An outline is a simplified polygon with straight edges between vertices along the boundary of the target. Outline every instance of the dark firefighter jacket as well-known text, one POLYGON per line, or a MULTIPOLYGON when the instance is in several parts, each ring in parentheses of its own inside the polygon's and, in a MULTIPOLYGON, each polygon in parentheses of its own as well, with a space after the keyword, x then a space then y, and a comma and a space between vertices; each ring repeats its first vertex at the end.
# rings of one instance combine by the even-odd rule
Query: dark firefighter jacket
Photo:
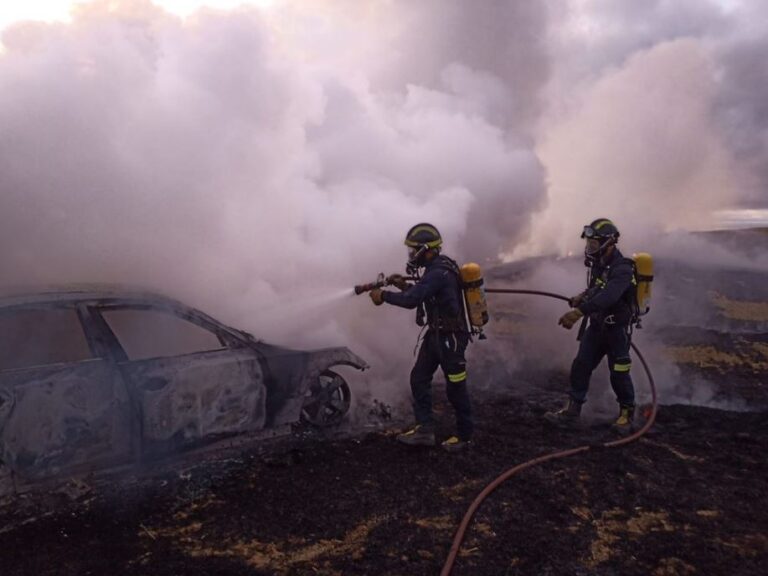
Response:
POLYGON ((616 323, 626 324, 630 322, 634 313, 633 305, 635 288, 634 271, 634 264, 632 260, 624 257, 616 247, 606 263, 598 262, 591 268, 589 284, 584 300, 578 307, 583 314, 593 320, 601 322, 611 315, 616 323))
POLYGON ((446 256, 439 255, 425 266, 424 276, 415 284, 403 292, 383 292, 383 301, 393 305, 409 309, 413 309, 423 305, 425 310, 429 326, 444 331, 468 331, 464 316, 463 295, 459 280, 459 269, 455 262, 446 256))

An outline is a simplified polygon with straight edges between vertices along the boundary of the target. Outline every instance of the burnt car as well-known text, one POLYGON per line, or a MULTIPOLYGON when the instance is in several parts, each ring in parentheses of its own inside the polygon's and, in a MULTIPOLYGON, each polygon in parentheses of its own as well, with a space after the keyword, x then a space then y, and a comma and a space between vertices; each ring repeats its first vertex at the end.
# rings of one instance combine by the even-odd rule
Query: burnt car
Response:
POLYGON ((331 368, 342 364, 365 370, 366 363, 344 346, 303 352, 265 343, 243 331, 227 326, 200 311, 160 295, 100 289, 60 291, 0 298, 0 493, 18 490, 49 479, 156 461, 173 455, 237 438, 258 439, 290 432, 292 425, 302 421, 314 426, 338 425, 350 407, 350 389, 344 378, 331 368))

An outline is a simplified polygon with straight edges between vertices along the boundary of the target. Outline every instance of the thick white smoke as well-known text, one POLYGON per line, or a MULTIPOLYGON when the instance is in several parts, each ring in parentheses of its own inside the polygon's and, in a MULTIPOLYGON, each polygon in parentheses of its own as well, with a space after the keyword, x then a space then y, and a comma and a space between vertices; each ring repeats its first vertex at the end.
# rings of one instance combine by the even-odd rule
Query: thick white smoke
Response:
POLYGON ((553 73, 548 89, 549 106, 542 118, 536 148, 549 175, 548 206, 535 220, 532 238, 514 252, 517 256, 551 251, 562 254, 578 248, 579 227, 597 217, 612 217, 622 229, 623 243, 634 250, 651 249, 666 255, 674 250, 659 239, 664 232, 716 227, 716 211, 730 208, 768 205, 768 147, 765 140, 767 118, 765 111, 768 92, 764 62, 767 52, 768 11, 761 2, 655 1, 650 2, 554 0, 549 3, 551 16, 550 43, 553 55, 553 73))
POLYGON ((652 249, 661 232, 707 225, 712 211, 742 205, 765 206, 768 175, 766 48, 766 9, 763 2, 580 0, 466 2, 462 0, 354 0, 282 1, 268 12, 246 7, 230 11, 203 10, 184 21, 143 0, 104 0, 81 5, 70 24, 20 24, 3 32, 0 65, 0 282, 4 291, 13 286, 93 282, 119 283, 162 290, 269 341, 300 346, 349 345, 375 365, 378 377, 403 378, 410 360, 411 313, 386 307, 374 309, 366 297, 340 296, 355 283, 372 280, 379 271, 401 271, 405 257, 402 236, 415 222, 430 221, 442 230, 450 256, 489 264, 501 254, 524 255, 579 250, 580 225, 599 215, 614 218, 623 230, 622 243, 632 250, 652 249))
POLYGON ((530 129, 535 123, 546 67, 545 47, 527 42, 545 32, 545 11, 516 2, 499 2, 479 10, 459 0, 452 2, 350 2, 284 3, 275 10, 202 11, 184 21, 147 2, 98 2, 82 5, 69 24, 21 23, 3 33, 4 54, 0 55, 0 249, 3 287, 102 282, 161 290, 270 342, 301 346, 348 345, 374 365, 376 379, 399 379, 403 395, 416 332, 410 312, 373 306, 366 296, 351 296, 352 285, 373 280, 378 272, 402 271, 406 255, 402 241, 408 228, 421 220, 437 224, 446 239, 446 253, 461 259, 491 261, 523 235, 545 196, 544 171, 534 152, 530 129))
MULTIPOLYGON (((580 110, 550 129, 540 148, 542 156, 550 167, 550 208, 536 225, 558 230, 570 224, 573 239, 580 231, 579 225, 606 214, 619 223, 625 240, 638 242, 669 229, 698 229, 712 226, 712 211, 735 202, 737 195, 733 181, 731 160, 709 117, 714 93, 709 62, 696 41, 679 40, 660 45, 629 60, 623 68, 607 74, 588 88, 580 110)), ((574 242, 569 242, 558 248, 565 249, 574 242)))

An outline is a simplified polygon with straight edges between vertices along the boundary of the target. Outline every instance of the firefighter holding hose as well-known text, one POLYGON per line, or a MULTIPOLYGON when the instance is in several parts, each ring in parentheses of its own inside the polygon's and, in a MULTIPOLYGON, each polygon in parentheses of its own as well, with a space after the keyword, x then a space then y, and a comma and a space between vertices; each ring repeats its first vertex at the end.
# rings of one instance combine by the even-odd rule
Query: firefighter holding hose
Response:
POLYGON ((616 245, 620 234, 614 223, 608 219, 600 218, 585 226, 581 236, 585 241, 585 264, 590 270, 587 290, 570 299, 569 304, 573 308, 559 319, 559 324, 568 330, 584 316, 589 323, 581 335, 578 352, 572 364, 570 375, 571 391, 566 405, 558 411, 545 413, 545 418, 555 424, 569 426, 578 424, 582 406, 586 399, 592 373, 604 356, 608 357, 611 385, 619 403, 619 415, 612 425, 613 429, 621 433, 631 432, 635 406, 634 386, 630 375, 631 361, 630 355, 631 329, 636 318, 635 301, 635 289, 636 285, 634 261, 623 256, 616 245))
POLYGON ((400 293, 375 288, 370 291, 370 298, 377 307, 384 303, 408 309, 417 309, 416 319, 417 325, 429 327, 420 345, 416 362, 410 374, 410 382, 416 424, 412 428, 398 435, 397 440, 405 445, 436 445, 432 404, 432 379, 437 368, 441 367, 446 379, 446 395, 455 411, 457 433, 441 443, 442 448, 450 452, 462 451, 470 445, 473 432, 472 410, 468 392, 465 351, 471 336, 465 315, 459 267, 456 262, 441 253, 442 239, 436 227, 425 222, 411 227, 406 236, 405 244, 408 248, 407 273, 417 275, 423 268, 423 275, 413 285, 398 277, 390 277, 390 283, 400 289, 400 293))

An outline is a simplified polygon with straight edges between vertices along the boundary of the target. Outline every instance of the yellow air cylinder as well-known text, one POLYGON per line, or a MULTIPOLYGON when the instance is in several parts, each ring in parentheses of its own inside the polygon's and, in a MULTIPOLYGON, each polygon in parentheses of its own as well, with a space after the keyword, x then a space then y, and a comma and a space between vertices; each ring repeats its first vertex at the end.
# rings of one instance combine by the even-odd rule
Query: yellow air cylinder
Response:
POLYGON ((484 282, 481 267, 475 263, 467 263, 460 267, 460 274, 465 301, 470 324, 475 328, 480 328, 488 323, 489 317, 488 309, 483 286, 484 282))
POLYGON ((633 254, 633 260, 635 261, 637 286, 636 287, 636 295, 640 315, 645 314, 650 310, 651 289, 653 278, 653 260, 649 253, 642 252, 642 253, 633 254))

